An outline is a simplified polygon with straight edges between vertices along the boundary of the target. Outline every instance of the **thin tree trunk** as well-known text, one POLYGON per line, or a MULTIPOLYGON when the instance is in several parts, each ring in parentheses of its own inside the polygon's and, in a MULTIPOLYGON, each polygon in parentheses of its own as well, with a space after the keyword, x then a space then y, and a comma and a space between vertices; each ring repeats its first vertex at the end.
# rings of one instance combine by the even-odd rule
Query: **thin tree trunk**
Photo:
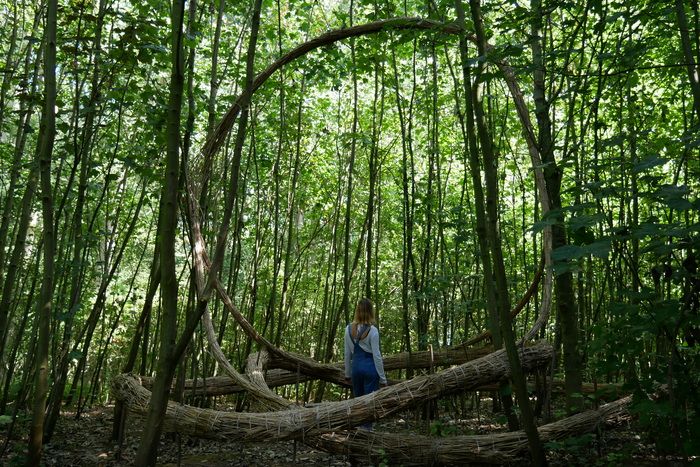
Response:
MULTIPOLYGON (((343 292, 341 306, 341 312, 337 316, 343 315, 346 322, 349 320, 350 311, 349 300, 351 280, 351 273, 349 269, 350 236, 354 173, 354 168, 358 137, 357 133, 358 129, 358 91, 355 49, 355 42, 352 38, 350 44, 352 68, 353 98, 353 104, 350 153, 348 163, 348 174, 345 211, 344 232, 343 281, 343 292)), ((353 26, 354 10, 354 0, 350 0, 349 15, 350 26, 353 26)), ((329 341, 333 340, 335 335, 336 321, 331 329, 331 337, 329 341)))
MULTIPOLYGON (((14 216, 14 200, 20 174, 25 145, 28 133, 29 123, 36 107, 36 91, 39 80, 37 79, 42 61, 40 51, 42 50, 40 44, 37 48, 38 50, 35 55, 33 45, 30 41, 27 47, 24 60, 24 75, 25 83, 18 90, 19 95, 25 95, 30 98, 20 100, 14 149, 9 181, 5 197, 0 224, 0 283, 6 272, 6 249, 10 224, 14 216), (31 87, 26 89, 27 81, 31 83, 31 87), (30 69, 33 70, 30 77, 30 69)), ((9 87, 13 73, 11 71, 5 74, 0 92, 0 113, 4 112, 5 104, 6 87, 9 87)), ((41 19, 41 10, 37 9, 32 30, 36 30, 41 19)), ((0 338, 4 333, 3 315, 0 310, 0 338)), ((7 66, 10 66, 10 56, 14 43, 8 52, 7 66)), ((3 133, 2 126, 3 116, 0 115, 0 137, 3 133)), ((0 349, 4 348, 4 342, 0 340, 0 349)), ((12 29, 15 35, 16 29, 12 29)), ((15 13, 17 7, 15 3, 15 13)))
MULTIPOLYGON (((381 126, 383 122, 383 113, 384 109, 383 100, 383 80, 382 84, 381 99, 380 97, 379 78, 379 60, 375 58, 374 77, 374 96, 372 110, 372 143, 369 156, 369 189, 367 207, 367 214, 368 222, 366 243, 365 286, 365 297, 372 300, 372 276, 373 234, 375 211, 375 200, 376 196, 379 158, 379 140, 381 133, 381 126), (380 112, 377 111, 377 104, 380 103, 380 112)), ((375 302, 375 314, 377 308, 375 302)))
MULTIPOLYGON (((497 308, 499 312, 499 324, 511 371, 510 378, 513 384, 521 412, 524 429, 527 435, 533 462, 536 466, 546 465, 546 457, 538 434, 527 391, 525 379, 517 349, 510 314, 510 303, 499 229, 497 160, 494 153, 491 136, 488 130, 484 112, 481 78, 485 64, 481 61, 477 67, 476 82, 472 90, 471 97, 483 156, 486 185, 486 207, 487 211, 486 234, 493 261, 495 286, 497 291, 497 308)), ((470 9, 476 32, 478 54, 483 57, 486 53, 486 40, 479 0, 470 0, 470 9)))
POLYGON ((51 166, 55 134, 56 74, 56 48, 57 0, 49 0, 46 19, 46 37, 44 65, 45 104, 43 117, 44 127, 41 139, 40 163, 43 228, 44 262, 41 292, 37 305, 38 325, 38 337, 37 341, 35 383, 32 420, 30 431, 27 461, 28 465, 39 465, 41 461, 46 398, 48 389, 49 355, 49 330, 53 311, 52 304, 54 277, 55 238, 53 212, 53 196, 51 184, 51 166))
MULTIPOLYGON (((288 294, 289 284, 291 277, 291 258, 294 241, 294 235, 296 223, 296 195, 301 159, 302 127, 304 98, 300 98, 297 114, 297 135, 295 149, 294 161, 291 168, 292 172, 292 179, 288 191, 288 205, 286 213, 287 225, 287 231, 282 289, 280 303, 280 313, 284 312, 288 306, 288 294)), ((304 97, 306 88, 306 75, 303 74, 300 90, 300 95, 304 97)), ((278 347, 280 345, 281 337, 281 328, 279 326, 275 342, 278 347)))
MULTIPOLYGON (((476 230, 479 249, 479 256, 484 274, 484 285, 488 315, 488 327, 491 333, 494 348, 499 349, 503 347, 499 315, 499 307, 493 269, 492 253, 488 242, 487 221, 487 200, 485 195, 481 177, 481 163, 479 159, 479 147, 477 136, 475 103, 472 98, 473 90, 471 72, 468 65, 467 44, 465 39, 460 38, 460 48, 462 64, 464 93, 465 99, 465 125, 469 158, 469 171, 471 176, 474 193, 474 206, 476 221, 476 230)), ((518 420, 512 409, 512 398, 509 393, 508 382, 503 382, 500 399, 511 430, 518 429, 518 420)), ((456 2, 458 17, 464 18, 464 13, 461 1, 456 2)))
MULTIPOLYGON (((136 325, 127 359, 122 369, 122 373, 129 373, 133 371, 138 357, 139 349, 142 343, 142 336, 147 335, 147 322, 151 315, 154 297, 159 287, 160 281, 160 242, 156 241, 151 266, 148 286, 144 300, 142 311, 136 325)), ((115 405, 112 438, 114 440, 119 440, 123 429, 124 407, 121 401, 117 401, 115 405)), ((157 220, 156 233, 155 238, 159 238, 160 226, 160 222, 157 220)), ((147 346, 147 339, 144 336, 143 343, 147 346)), ((142 367, 141 374, 145 373, 142 367)))
MULTIPOLYGON (((402 147, 402 160, 401 164, 402 178, 402 212, 403 216, 402 223, 402 305, 404 340, 406 351, 411 354, 410 310, 408 293, 412 284, 413 292, 417 293, 418 286, 415 271, 415 261, 413 255, 413 229, 414 197, 413 183, 415 183, 414 177, 411 177, 411 195, 409 195, 409 155, 411 168, 413 170, 412 144, 410 128, 408 129, 400 91, 399 75, 397 67, 395 54, 392 50, 392 65, 395 84, 395 96, 401 133, 402 147), (413 271, 413 281, 408 284, 413 271)), ((413 377, 413 371, 410 367, 406 373, 408 378, 413 377)), ((411 90, 415 90, 415 73, 413 85, 411 90)), ((412 119, 412 112, 407 118, 412 119)), ((411 106, 413 101, 413 93, 411 99, 411 106)), ((419 309, 421 302, 417 301, 419 309)), ((415 56, 415 42, 414 44, 414 58, 415 56)))
MULTIPOLYGON (((274 187, 273 198, 273 233, 272 278, 271 291, 267 307, 265 324, 270 323, 270 336, 281 335, 282 319, 281 309, 277 319, 274 318, 277 311, 277 289, 282 259, 281 249, 284 235, 280 235, 280 168, 285 142, 286 116, 286 108, 285 77, 282 71, 279 78, 279 114, 276 152, 272 175, 274 187), (277 321, 277 329, 274 328, 277 321)), ((282 31, 281 18, 282 14, 280 0, 276 1, 277 16, 277 31, 278 53, 282 56, 282 31)), ((292 222, 287 218, 287 222, 292 222)))
MULTIPOLYGON (((545 77, 545 66, 543 58, 541 30, 543 19, 541 0, 531 0, 532 16, 531 28, 532 36, 531 42, 533 62, 533 97, 538 129, 538 146, 542 161, 545 165, 544 172, 551 209, 556 213, 560 213, 562 207, 561 196, 562 167, 557 164, 554 155, 554 143, 552 137, 552 125, 549 113, 549 103, 546 98, 545 77)), ((581 360, 578 347, 578 319, 573 284, 573 275, 569 270, 557 275, 555 282, 557 311, 562 328, 562 339, 564 351, 564 368, 567 385, 567 401, 569 407, 577 407, 581 400, 574 395, 581 393, 581 360)), ((557 221, 552 227, 552 249, 568 245, 562 214, 558 214, 557 221)))
POLYGON ((157 372, 144 432, 135 459, 135 464, 139 466, 155 465, 157 457, 157 447, 163 427, 163 420, 170 391, 170 387, 177 361, 173 357, 177 331, 178 284, 176 275, 175 250, 178 199, 177 199, 180 157, 180 119, 182 107, 184 80, 184 55, 183 44, 184 0, 174 0, 171 9, 171 54, 172 59, 170 91, 167 119, 167 154, 162 196, 160 221, 161 265, 161 287, 162 319, 157 372))
POLYGON ((39 168, 35 166, 30 169, 29 177, 21 203, 21 208, 12 253, 10 257, 9 262, 0 300, 0 323, 4 323, 0 328, 0 343, 3 345, 0 348, 0 356, 3 354, 8 333, 6 325, 11 306, 12 298, 16 286, 18 272, 20 272, 26 249, 26 240, 32 213, 32 205, 38 182, 39 174, 39 168))
MULTIPOLYGON (((20 351, 22 346, 22 341, 25 336, 26 325, 29 320, 31 304, 34 299, 34 297, 39 276, 37 272, 39 268, 39 255, 33 268, 28 272, 31 276, 31 284, 29 292, 27 296, 27 303, 18 328, 15 339, 8 361, 8 368, 3 387, 2 397, 0 400, 0 414, 4 414, 5 410, 10 394, 11 383, 15 368, 18 364, 17 355, 20 351)), ((15 401, 15 408, 14 412, 16 413, 19 403, 19 396, 15 401)), ((11 436, 11 430, 8 430, 8 441, 11 436)), ((25 358, 25 362, 31 360, 31 356, 25 358)))
MULTIPOLYGON (((216 24, 214 38, 212 45, 211 72, 210 77, 210 92, 207 104, 207 135, 212 135, 216 122, 216 104, 219 86, 218 68, 219 64, 218 62, 221 32, 226 1, 224 0, 219 0, 218 4, 216 24)), ((201 190, 199 199, 203 214, 202 218, 203 222, 207 222, 208 205, 209 189, 212 165, 211 163, 205 164, 202 169, 203 174, 201 190)))
POLYGON ((71 264, 71 283, 70 300, 64 324, 63 340, 60 347, 57 374, 54 381, 49 398, 46 424, 44 432, 45 442, 49 442, 59 416, 70 361, 69 354, 71 345, 73 321, 79 306, 82 290, 81 278, 83 274, 84 264, 81 259, 84 255, 83 214, 88 182, 88 171, 91 160, 89 156, 92 150, 93 136, 95 132, 94 123, 97 108, 101 93, 100 88, 100 77, 101 43, 103 24, 106 8, 106 0, 100 0, 97 17, 96 32, 93 44, 94 53, 91 83, 91 96, 86 108, 86 116, 82 140, 75 154, 75 158, 79 160, 81 165, 76 205, 73 217, 73 254, 71 264))
POLYGON ((689 31, 689 27, 685 9, 685 2, 682 0, 675 0, 675 7, 683 54, 685 59, 688 77, 693 97, 693 106, 697 118, 700 119, 700 77, 698 68, 692 51, 689 31))
MULTIPOLYGON (((161 327, 161 346, 159 354, 159 367, 146 425, 151 428, 145 432, 138 450, 136 461, 137 465, 150 465, 156 462, 157 444, 163 428, 163 416, 166 409, 170 386, 177 363, 187 347, 200 317, 205 312, 213 284, 217 283, 226 248, 226 240, 231 217, 237 196, 241 154, 245 140, 245 133, 248 117, 248 105, 253 89, 254 58, 260 20, 261 0, 254 0, 251 31, 246 67, 246 84, 241 115, 232 164, 231 181, 225 204, 224 219, 219 230, 217 243, 207 282, 203 283, 205 266, 195 253, 195 270, 199 298, 193 319, 187 320, 179 341, 175 342, 177 330, 177 278, 175 272, 175 241, 179 152, 179 121, 181 110, 183 84, 182 29, 184 6, 180 1, 174 1, 172 19, 172 47, 173 59, 171 91, 168 120, 168 156, 166 164, 166 182, 164 186, 162 206, 164 210, 161 227, 161 295, 163 299, 163 323, 161 327)), ((190 208, 191 221, 195 231, 199 227, 197 213, 190 208)), ((195 242, 201 242, 201 231, 197 230, 192 235, 195 242)), ((189 199, 190 207, 195 200, 189 199)))
MULTIPOLYGON (((17 2, 13 2, 12 20, 8 20, 12 23, 12 31, 9 40, 9 46, 7 50, 4 62, 5 66, 2 83, 0 86, 0 139, 2 139, 4 118, 6 109, 6 98, 14 75, 15 67, 13 64, 17 41, 17 33, 19 24, 18 15, 18 6, 17 2)), ((32 46, 27 46, 27 54, 29 54, 32 46)))
MULTIPOLYGON (((20 112, 13 156, 13 165, 10 176, 10 182, 0 224, 0 277, 3 285, 2 294, 0 298, 0 361, 2 361, 8 329, 8 316, 11 299, 15 285, 15 277, 25 252, 25 243, 38 176, 38 167, 31 167, 21 204, 19 219, 15 225, 14 244, 9 262, 5 257, 6 243, 11 236, 8 231, 11 221, 15 215, 13 207, 14 196, 16 189, 13 185, 13 181, 20 176, 19 171, 28 133, 28 128, 35 106, 31 104, 36 96, 39 71, 42 61, 38 52, 33 65, 32 81, 31 88, 26 92, 31 99, 23 100, 20 104, 20 112)), ((30 46, 25 57, 25 69, 29 68, 32 57, 30 46)), ((38 144, 33 159, 33 165, 37 164, 40 147, 38 144)), ((36 14, 35 25, 40 19, 40 14, 36 14)))
MULTIPOLYGON (((129 224, 125 232, 119 249, 110 266, 106 265, 109 269, 103 276, 92 307, 85 324, 73 348, 74 352, 81 348, 78 363, 67 399, 68 404, 72 403, 73 399, 84 374, 89 350, 92 342, 93 336, 103 312, 109 286, 118 270, 129 239, 136 227, 146 195, 146 183, 144 182, 133 216, 130 216, 129 224)), ((76 417, 81 414, 77 411, 76 417)), ((118 214, 115 219, 119 218, 118 214)))

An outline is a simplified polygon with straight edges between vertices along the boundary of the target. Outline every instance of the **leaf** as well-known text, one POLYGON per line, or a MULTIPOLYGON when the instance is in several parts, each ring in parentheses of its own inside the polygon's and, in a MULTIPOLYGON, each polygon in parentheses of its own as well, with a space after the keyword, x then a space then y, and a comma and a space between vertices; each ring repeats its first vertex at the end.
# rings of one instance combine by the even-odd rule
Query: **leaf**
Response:
POLYGON ((589 227, 593 227, 604 220, 604 216, 602 213, 590 214, 592 215, 585 214, 574 216, 569 219, 567 223, 569 227, 572 231, 575 231, 589 227))
POLYGON ((611 243, 610 239, 601 239, 583 247, 584 253, 603 259, 607 258, 610 252, 611 248, 611 243))
POLYGON ((584 255, 584 248, 579 246, 573 245, 565 245, 552 250, 552 260, 562 262, 577 259, 584 255))
POLYGON ((685 211, 690 209, 693 207, 692 203, 685 199, 681 198, 673 198, 666 201, 666 205, 672 209, 680 211, 685 211))
POLYGON ((145 49, 152 50, 158 52, 164 53, 168 53, 168 49, 164 46, 159 44, 148 43, 140 46, 142 47, 140 48, 145 49))
POLYGON ((64 134, 68 133, 70 129, 69 124, 63 121, 57 121, 56 125, 56 129, 61 133, 65 133, 64 134))
POLYGON ((652 156, 645 159, 634 165, 633 170, 634 173, 638 173, 643 172, 654 167, 666 164, 670 160, 657 156, 652 156))
POLYGON ((689 193, 688 187, 684 185, 663 185, 656 193, 657 196, 662 199, 665 204, 672 209, 683 211, 691 209, 694 205, 684 197, 689 193))
POLYGON ((602 147, 607 148, 607 147, 618 146, 622 144, 625 140, 625 135, 623 134, 619 134, 607 139, 602 142, 602 147))
POLYGON ((660 188, 657 192, 658 195, 664 198, 679 197, 687 194, 689 190, 687 186, 683 185, 672 185, 668 184, 670 185, 665 185, 660 188))

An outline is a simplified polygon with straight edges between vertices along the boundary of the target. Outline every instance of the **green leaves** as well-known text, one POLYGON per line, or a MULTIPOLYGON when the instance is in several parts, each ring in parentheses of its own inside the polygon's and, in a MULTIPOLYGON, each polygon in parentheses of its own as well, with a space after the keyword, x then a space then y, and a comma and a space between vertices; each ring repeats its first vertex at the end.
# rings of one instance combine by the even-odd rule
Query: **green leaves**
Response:
POLYGON ((679 211, 684 211, 693 208, 694 204, 685 198, 690 194, 689 188, 685 185, 672 185, 668 184, 660 187, 654 194, 654 196, 661 200, 663 203, 671 209, 679 211))
POLYGON ((554 249, 552 253, 552 257, 554 261, 561 262, 576 260, 586 257, 591 256, 604 259, 609 255, 611 247, 611 241, 608 237, 583 246, 573 245, 567 245, 554 249))
POLYGON ((652 155, 641 161, 635 164, 632 169, 634 173, 640 173, 648 171, 653 168, 664 165, 671 161, 668 159, 654 155, 652 155))

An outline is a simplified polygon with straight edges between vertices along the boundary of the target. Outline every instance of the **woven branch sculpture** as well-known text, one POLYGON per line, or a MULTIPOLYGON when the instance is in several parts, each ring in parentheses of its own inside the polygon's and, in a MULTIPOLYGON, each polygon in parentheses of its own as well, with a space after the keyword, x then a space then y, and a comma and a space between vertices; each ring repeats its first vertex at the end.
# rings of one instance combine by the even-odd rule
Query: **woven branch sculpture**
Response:
MULTIPOLYGON (((478 463, 503 465, 509 463, 521 463, 528 450, 527 438, 523 431, 501 433, 482 435, 468 435, 439 438, 415 435, 408 437, 399 434, 385 433, 373 433, 360 430, 342 433, 332 433, 321 435, 316 444, 308 443, 326 451, 355 456, 377 462, 388 458, 392 464, 411 465, 454 465, 478 463)), ((595 431, 600 425, 616 425, 629 419, 628 407, 632 397, 629 396, 601 406, 598 410, 591 410, 539 427, 540 439, 544 442, 558 440, 595 431)))
MULTIPOLYGON (((298 439, 330 451, 343 452, 359 443, 370 448, 366 456, 376 459, 382 448, 392 459, 402 463, 504 462, 514 458, 520 448, 494 449, 482 456, 478 438, 474 438, 475 447, 467 440, 456 440, 457 445, 449 447, 444 441, 412 438, 410 447, 393 435, 331 433, 385 417, 412 405, 452 393, 482 387, 508 376, 508 364, 504 351, 498 351, 470 361, 460 353, 453 362, 442 361, 446 365, 467 361, 454 367, 384 388, 372 394, 347 401, 320 404, 311 408, 291 407, 291 403, 272 392, 264 378, 264 357, 247 367, 247 378, 241 375, 227 362, 214 338, 208 336, 213 352, 234 386, 245 390, 268 409, 278 411, 259 413, 228 413, 169 403, 165 421, 167 426, 182 433, 205 437, 247 440, 298 439)), ((199 298, 206 306, 200 307, 208 332, 213 335, 206 305, 214 288, 226 307, 245 332, 267 351, 277 367, 288 371, 279 375, 281 380, 290 373, 336 382, 342 381, 342 370, 334 365, 319 364, 308 358, 292 354, 275 347, 256 331, 237 310, 217 276, 223 255, 217 254, 213 263, 209 261, 198 215, 197 192, 189 179, 187 183, 187 210, 194 247, 195 280, 199 298)), ((209 180, 214 155, 231 131, 241 104, 278 69, 314 49, 345 39, 390 30, 424 30, 447 34, 463 34, 468 39, 474 39, 453 24, 443 24, 416 18, 394 18, 326 33, 299 46, 283 56, 256 77, 251 89, 247 89, 236 101, 211 135, 203 151, 203 160, 199 172, 202 186, 209 180)), ((543 213, 547 212, 549 204, 540 157, 526 104, 513 71, 505 62, 498 60, 497 64, 510 91, 522 124, 532 163, 543 213)), ((132 411, 147 413, 150 393, 136 376, 122 375, 112 379, 113 394, 132 411)), ((543 253, 546 272, 537 322, 526 336, 525 341, 537 333, 548 319, 552 292, 551 229, 545 228, 543 235, 543 253)), ((523 368, 528 371, 551 361, 552 349, 548 344, 541 343, 520 349, 523 368)), ((524 435, 510 433, 504 446, 525 446, 524 435)), ((223 252, 228 226, 225 221, 220 228, 216 252, 223 252)), ((543 265, 527 296, 535 293, 543 265)), ((403 367, 422 365, 412 357, 403 367)), ((481 341, 487 337, 486 333, 474 338, 470 343, 481 341)), ((197 319, 187 324, 190 336, 197 319)), ((187 338, 178 342, 178 348, 187 346, 187 338)), ((423 367, 436 365, 432 358, 427 365, 423 367)))
MULTIPOLYGON (((428 375, 418 377, 364 396, 344 401, 323 403, 309 408, 297 407, 274 412, 254 413, 232 413, 192 407, 171 402, 166 416, 166 426, 181 433, 211 438, 238 439, 248 441, 278 439, 300 439, 319 434, 349 428, 386 417, 413 405, 449 394, 472 389, 508 376, 508 362, 504 351, 500 350, 475 360, 428 375)), ((151 392, 142 386, 138 377, 131 375, 120 375, 113 379, 112 388, 114 396, 125 403, 130 411, 142 414, 147 412, 151 392)), ((552 347, 544 342, 520 349, 521 360, 524 370, 530 371, 549 362, 552 356, 552 347)))
MULTIPOLYGON (((490 435, 458 436, 438 439, 419 435, 404 436, 388 433, 372 433, 361 431, 340 431, 353 425, 386 416, 421 401, 442 396, 459 388, 468 390, 485 381, 495 381, 507 375, 507 365, 504 353, 500 351, 436 374, 420 377, 361 398, 304 408, 293 406, 288 401, 286 410, 262 413, 233 413, 202 409, 170 403, 166 417, 166 427, 171 430, 202 437, 226 439, 233 437, 245 440, 297 438, 314 447, 330 452, 349 455, 374 462, 385 460, 406 465, 451 465, 471 463, 498 464, 517 462, 527 451, 527 439, 523 432, 501 433, 490 435)), ((627 397, 601 407, 540 427, 539 431, 542 441, 556 440, 595 430, 602 423, 613 423, 627 417, 627 407, 631 398, 627 397)), ((135 412, 146 413, 150 393, 140 385, 139 378, 131 375, 121 375, 113 381, 113 393, 135 412)), ((261 392, 271 392, 262 376, 268 357, 266 352, 250 355, 246 371, 250 384, 261 392)), ((531 369, 548 361, 551 357, 551 348, 546 344, 541 343, 523 350, 522 358, 525 368, 531 369)))
MULTIPOLYGON (((189 397, 195 396, 210 397, 228 395, 246 391, 234 382, 226 375, 194 379, 186 379, 184 386, 185 395, 189 397)), ((271 388, 300 383, 318 379, 312 376, 274 368, 264 372, 264 376, 267 386, 271 388)), ((610 401, 623 396, 626 392, 623 389, 621 384, 611 383, 582 383, 581 394, 594 395, 600 400, 610 401)), ((564 380, 556 379, 548 383, 553 393, 564 393, 564 380)), ((490 383, 473 389, 477 391, 486 391, 493 392, 498 391, 499 387, 497 383, 490 383)), ((141 385, 150 390, 153 383, 153 378, 141 376, 141 385)), ((535 386, 529 384, 527 389, 531 392, 535 391, 535 386)), ((390 385, 402 382, 389 379, 390 385)))
MULTIPOLYGON (((485 356, 494 350, 489 346, 472 349, 466 348, 461 345, 434 351, 431 356, 431 351, 418 351, 411 354, 404 352, 385 356, 384 361, 385 371, 411 368, 416 369, 435 368, 461 364, 485 356)), ((342 385, 346 385, 344 374, 343 363, 336 363, 332 365, 336 372, 314 372, 305 367, 296 372, 296 364, 280 358, 268 358, 265 379, 268 387, 274 387, 319 379, 342 385)), ((185 390, 203 395, 216 396, 245 391, 228 376, 218 376, 185 381, 185 390)), ((151 388, 152 378, 142 376, 142 384, 147 388, 151 388)))

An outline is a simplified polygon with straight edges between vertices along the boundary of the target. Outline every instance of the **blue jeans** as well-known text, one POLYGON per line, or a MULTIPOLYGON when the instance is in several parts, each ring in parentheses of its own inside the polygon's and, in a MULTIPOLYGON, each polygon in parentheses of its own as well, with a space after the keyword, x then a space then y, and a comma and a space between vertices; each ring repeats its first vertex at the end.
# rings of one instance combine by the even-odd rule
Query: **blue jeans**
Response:
MULTIPOLYGON (((373 392, 379 389, 379 377, 374 362, 372 354, 365 351, 360 348, 359 344, 355 344, 352 360, 352 372, 351 376, 353 393, 353 397, 359 397, 373 392)), ((372 430, 372 423, 366 423, 360 427, 367 430, 372 430)))

